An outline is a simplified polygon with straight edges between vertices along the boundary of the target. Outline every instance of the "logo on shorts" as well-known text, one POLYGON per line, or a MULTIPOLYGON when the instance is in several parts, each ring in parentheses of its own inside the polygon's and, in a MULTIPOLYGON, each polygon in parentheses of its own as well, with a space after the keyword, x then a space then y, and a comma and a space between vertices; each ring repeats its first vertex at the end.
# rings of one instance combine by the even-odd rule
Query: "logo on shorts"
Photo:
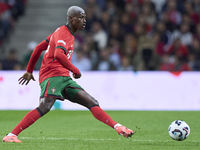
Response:
POLYGON ((51 89, 52 93, 53 93, 57 90, 54 88, 51 89))

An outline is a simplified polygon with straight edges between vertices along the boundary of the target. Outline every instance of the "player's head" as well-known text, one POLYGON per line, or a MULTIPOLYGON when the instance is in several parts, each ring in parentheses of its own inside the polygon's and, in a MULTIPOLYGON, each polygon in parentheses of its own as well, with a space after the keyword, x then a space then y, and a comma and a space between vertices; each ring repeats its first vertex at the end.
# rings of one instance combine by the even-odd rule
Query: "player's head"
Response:
POLYGON ((72 6, 68 9, 67 14, 67 21, 70 26, 74 31, 78 30, 82 30, 85 28, 86 22, 86 18, 85 20, 86 16, 85 11, 80 7, 76 6, 72 6))

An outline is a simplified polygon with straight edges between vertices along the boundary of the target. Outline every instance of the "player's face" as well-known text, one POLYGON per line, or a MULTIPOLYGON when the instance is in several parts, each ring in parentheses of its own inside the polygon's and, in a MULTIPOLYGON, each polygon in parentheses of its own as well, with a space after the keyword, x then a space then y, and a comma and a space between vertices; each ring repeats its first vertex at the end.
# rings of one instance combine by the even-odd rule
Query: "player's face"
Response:
POLYGON ((74 17, 73 26, 78 30, 83 30, 85 28, 86 24, 86 14, 82 12, 83 13, 81 13, 78 15, 74 17))

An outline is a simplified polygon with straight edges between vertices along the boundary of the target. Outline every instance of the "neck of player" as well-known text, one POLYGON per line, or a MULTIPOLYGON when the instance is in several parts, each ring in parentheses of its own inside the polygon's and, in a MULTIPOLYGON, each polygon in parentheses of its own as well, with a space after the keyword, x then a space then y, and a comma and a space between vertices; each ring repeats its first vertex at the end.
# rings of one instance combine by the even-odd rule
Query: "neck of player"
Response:
POLYGON ((73 34, 78 30, 71 24, 67 24, 68 27, 73 34))

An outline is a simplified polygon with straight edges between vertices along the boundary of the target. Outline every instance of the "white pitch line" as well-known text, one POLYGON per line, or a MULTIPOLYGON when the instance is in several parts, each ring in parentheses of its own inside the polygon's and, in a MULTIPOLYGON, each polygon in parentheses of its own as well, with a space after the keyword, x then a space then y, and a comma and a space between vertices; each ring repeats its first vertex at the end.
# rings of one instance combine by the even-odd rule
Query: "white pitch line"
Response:
MULTIPOLYGON (((87 138, 83 139, 85 138, 63 138, 49 137, 45 138, 47 137, 40 137, 36 138, 32 137, 19 137, 19 139, 25 139, 36 140, 34 139, 41 140, 77 140, 92 141, 122 141, 122 139, 118 138, 120 139, 110 139, 112 138, 105 139, 101 139, 87 138)), ((170 142, 174 140, 143 140, 133 139, 130 138, 126 140, 140 142, 170 142)), ((195 143, 199 143, 200 141, 193 141, 187 140, 187 141, 195 143)), ((1 137, 3 138, 3 136, 0 136, 1 137)))
MULTIPOLYGON (((43 137, 39 138, 23 137, 19 137, 22 139, 36 139, 40 140, 38 139, 49 140, 78 140, 93 141, 122 141, 122 139, 110 139, 112 138, 104 139, 99 139, 87 138, 83 139, 81 138, 55 138, 51 137, 47 138, 43 137)), ((140 142, 170 142, 173 140, 140 140, 128 138, 127 140, 135 141, 140 142)), ((191 142, 192 142, 197 143, 195 142, 200 142, 200 141, 189 141, 191 142)), ((190 140, 186 140, 188 141, 190 140)))
MULTIPOLYGON (((39 138, 25 137, 18 137, 21 139, 31 139, 46 140, 78 140, 93 141, 122 141, 122 139, 109 139, 111 138, 105 139, 100 139, 86 138, 85 139, 79 138, 58 138, 48 137, 50 138, 46 137, 48 138, 43 137, 39 138)), ((134 141, 138 141, 145 142, 143 141, 150 142, 154 142, 155 141, 155 142, 159 140, 139 140, 129 138, 128 140, 134 141)), ((166 142, 170 141, 171 140, 166 140, 166 142)))

